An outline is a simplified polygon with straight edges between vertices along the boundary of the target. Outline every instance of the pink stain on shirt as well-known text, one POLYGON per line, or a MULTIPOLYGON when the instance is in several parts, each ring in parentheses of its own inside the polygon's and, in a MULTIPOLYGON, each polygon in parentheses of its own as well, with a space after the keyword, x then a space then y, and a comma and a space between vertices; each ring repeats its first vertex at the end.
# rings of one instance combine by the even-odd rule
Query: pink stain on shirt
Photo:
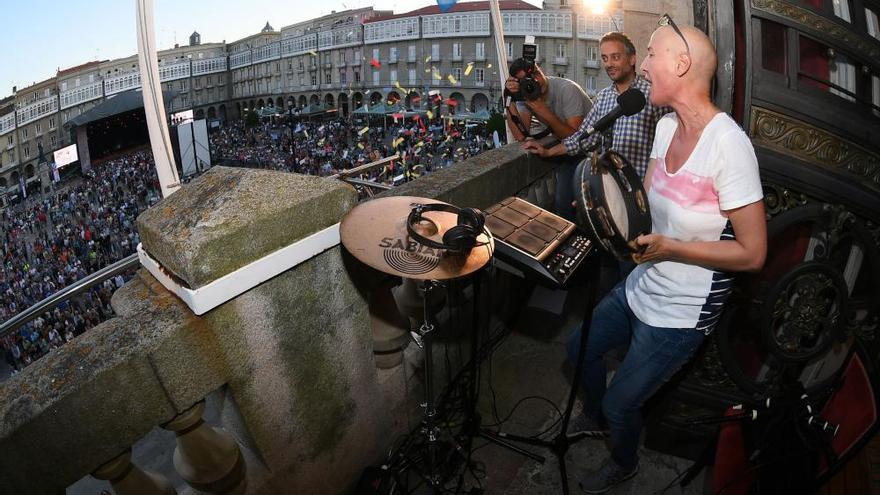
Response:
POLYGON ((670 175, 666 172, 665 162, 662 158, 658 158, 651 181, 651 186, 656 192, 684 208, 693 211, 703 213, 716 213, 720 211, 719 198, 711 177, 702 177, 685 170, 680 170, 676 175, 670 175))

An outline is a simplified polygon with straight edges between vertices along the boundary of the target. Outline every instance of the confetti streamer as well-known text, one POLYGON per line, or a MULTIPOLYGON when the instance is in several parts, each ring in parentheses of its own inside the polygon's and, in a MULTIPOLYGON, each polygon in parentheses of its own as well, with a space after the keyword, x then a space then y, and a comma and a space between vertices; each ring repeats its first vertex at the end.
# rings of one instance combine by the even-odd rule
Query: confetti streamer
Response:
POLYGON ((357 144, 358 148, 359 148, 363 150, 364 149, 364 145, 361 143, 359 143, 357 144))
POLYGON ((490 62, 487 66, 488 69, 491 69, 492 68, 492 64, 490 62))
POLYGON ((317 53, 313 50, 310 50, 309 53, 311 55, 317 57, 317 53))
POLYGON ((455 107, 459 104, 458 103, 456 99, 450 97, 446 100, 446 104, 450 106, 455 107))
POLYGON ((469 62, 466 67, 464 73, 465 76, 468 76, 471 72, 474 66, 474 64, 473 62, 469 62))
POLYGON ((425 58, 425 63, 428 63, 430 61, 432 57, 430 55, 425 58))
POLYGON ((429 109, 426 113, 428 119, 433 119, 433 114, 429 109))
POLYGON ((381 68, 381 64, 377 59, 373 58, 372 58, 370 62, 370 65, 375 68, 377 69, 381 68))
POLYGON ((454 85, 458 82, 457 81, 453 76, 454 75, 450 74, 447 77, 447 78, 450 83, 450 84, 454 85))
POLYGON ((393 141, 392 146, 393 149, 397 149, 399 145, 403 142, 404 139, 402 138, 398 138, 393 141))
POLYGON ((363 128, 358 132, 358 135, 362 135, 369 131, 369 126, 367 126, 363 128))

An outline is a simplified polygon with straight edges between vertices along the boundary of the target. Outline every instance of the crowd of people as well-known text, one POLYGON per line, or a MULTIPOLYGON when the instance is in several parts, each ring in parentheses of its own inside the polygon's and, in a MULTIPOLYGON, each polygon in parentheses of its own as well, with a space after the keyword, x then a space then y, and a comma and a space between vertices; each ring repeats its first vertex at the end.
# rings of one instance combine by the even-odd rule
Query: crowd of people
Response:
POLYGON ((438 119, 430 122, 421 117, 386 122, 376 121, 371 123, 355 122, 348 119, 293 123, 280 120, 264 122, 248 128, 241 120, 216 132, 210 138, 214 160, 313 175, 327 176, 398 153, 400 157, 392 166, 370 171, 362 178, 386 184, 423 174, 480 153, 495 146, 492 138, 486 135, 485 124, 460 122, 438 119))
MULTIPOLYGON (((133 253, 140 239, 134 224, 137 215, 160 199, 160 188, 151 152, 135 151, 98 164, 79 178, 57 184, 51 194, 34 195, 0 212, 0 222, 3 228, 0 275, 0 321, 5 321, 49 296, 94 272, 133 253)), ((344 118, 319 122, 265 122, 247 128, 243 121, 233 122, 212 132, 209 141, 214 162, 325 176, 398 153, 401 157, 383 168, 370 171, 361 178, 388 184, 423 174, 477 154, 494 146, 492 138, 485 135, 485 124, 468 124, 437 119, 427 127, 426 121, 401 119, 383 125, 356 123, 344 118)), ((0 339, 0 347, 13 375, 31 363, 113 315, 110 299, 114 290, 122 285, 131 274, 117 276, 62 304, 0 339)))
MULTIPOLYGON (((51 195, 32 196, 0 213, 3 230, 0 275, 0 321, 5 321, 43 299, 96 271, 133 253, 140 240, 134 222, 137 215, 159 199, 159 185, 151 153, 147 151, 138 151, 98 164, 79 178, 57 187, 51 195)), ((5 359, 15 373, 52 350, 111 316, 110 298, 114 290, 125 282, 126 277, 120 275, 60 305, 0 340, 5 359)))

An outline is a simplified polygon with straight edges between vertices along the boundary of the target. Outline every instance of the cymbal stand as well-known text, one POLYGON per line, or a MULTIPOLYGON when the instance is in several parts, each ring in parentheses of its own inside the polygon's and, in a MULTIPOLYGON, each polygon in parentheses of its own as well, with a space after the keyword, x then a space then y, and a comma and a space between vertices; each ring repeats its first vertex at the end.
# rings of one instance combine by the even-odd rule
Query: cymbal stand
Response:
POLYGON ((423 351, 424 359, 425 381, 424 389, 425 395, 424 412, 421 430, 427 441, 427 473, 425 477, 427 482, 432 489, 440 489, 443 481, 438 473, 438 467, 437 463, 439 430, 436 425, 436 404, 434 392, 433 359, 433 335, 435 327, 431 319, 429 307, 430 294, 432 290, 443 286, 440 282, 433 280, 425 280, 422 292, 424 304, 424 319, 418 331, 411 332, 414 341, 423 351))

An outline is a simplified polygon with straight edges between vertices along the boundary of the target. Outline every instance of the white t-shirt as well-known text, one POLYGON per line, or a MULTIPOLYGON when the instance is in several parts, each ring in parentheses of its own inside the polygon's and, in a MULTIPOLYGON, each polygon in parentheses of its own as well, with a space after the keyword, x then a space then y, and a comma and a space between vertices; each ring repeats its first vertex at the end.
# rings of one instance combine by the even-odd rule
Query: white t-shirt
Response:
MULTIPOLYGON (((736 238, 725 212, 762 200, 763 196, 756 157, 750 141, 734 120, 724 113, 719 113, 707 124, 690 156, 675 174, 666 171, 665 157, 678 123, 676 114, 672 113, 663 117, 658 123, 650 157, 656 159, 648 195, 652 221, 652 232, 683 241, 714 241, 736 238)), ((671 261, 641 263, 626 279, 627 300, 634 314, 643 322, 652 326, 672 328, 688 328, 709 332, 720 315, 723 304, 730 292, 733 280, 731 274, 711 270, 701 266, 671 261)))

